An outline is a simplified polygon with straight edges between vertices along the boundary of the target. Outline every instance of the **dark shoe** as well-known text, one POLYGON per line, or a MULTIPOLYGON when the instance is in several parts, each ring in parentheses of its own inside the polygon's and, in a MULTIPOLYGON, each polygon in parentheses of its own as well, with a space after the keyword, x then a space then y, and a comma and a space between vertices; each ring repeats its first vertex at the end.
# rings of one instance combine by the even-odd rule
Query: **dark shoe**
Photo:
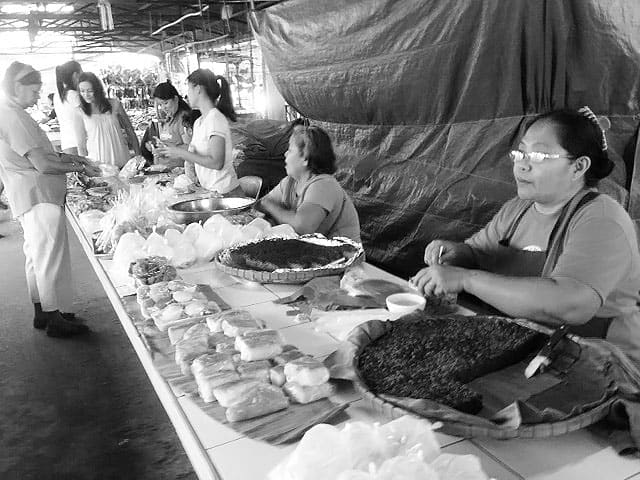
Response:
POLYGON ((89 328, 83 324, 67 320, 57 311, 53 312, 46 312, 49 315, 47 323, 46 332, 48 336, 61 338, 64 337, 69 337, 88 332, 89 328))
POLYGON ((35 312, 34 316, 33 323, 34 328, 38 329, 42 329, 46 328, 47 324, 47 317, 42 310, 40 303, 34 303, 34 308, 35 312))
POLYGON ((81 317, 75 315, 77 314, 73 313, 69 312, 69 313, 62 312, 61 314, 64 319, 68 321, 77 323, 81 324, 85 323, 85 320, 81 317))

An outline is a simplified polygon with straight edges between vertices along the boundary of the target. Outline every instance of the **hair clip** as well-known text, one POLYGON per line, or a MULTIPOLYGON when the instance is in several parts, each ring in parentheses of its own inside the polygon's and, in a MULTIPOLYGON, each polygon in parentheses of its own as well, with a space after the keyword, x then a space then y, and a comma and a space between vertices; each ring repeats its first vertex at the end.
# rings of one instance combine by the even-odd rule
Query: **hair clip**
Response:
POLYGON ((600 129, 601 135, 601 143, 602 143, 601 147, 603 151, 606 151, 608 147, 605 132, 603 128, 598 119, 592 110, 588 106, 584 106, 576 111, 591 121, 600 129))

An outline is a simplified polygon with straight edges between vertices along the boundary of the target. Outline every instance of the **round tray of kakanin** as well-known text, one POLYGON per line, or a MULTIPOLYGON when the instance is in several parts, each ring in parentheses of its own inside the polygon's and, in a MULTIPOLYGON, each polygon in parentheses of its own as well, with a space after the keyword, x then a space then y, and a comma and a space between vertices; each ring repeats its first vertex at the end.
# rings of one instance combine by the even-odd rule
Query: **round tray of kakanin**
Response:
POLYGON ((215 258, 214 263, 218 269, 228 274, 248 280, 263 283, 304 283, 316 277, 342 274, 346 268, 364 260, 364 252, 361 244, 344 237, 327 238, 317 233, 296 238, 271 238, 242 243, 221 251, 215 258))
POLYGON ((548 339, 553 330, 526 320, 489 316, 465 317, 459 314, 433 318, 420 311, 392 322, 369 321, 353 330, 342 348, 340 370, 351 374, 333 378, 350 378, 367 403, 384 418, 393 419, 409 413, 442 423, 441 432, 462 437, 523 438, 540 438, 561 435, 590 425, 606 417, 617 398, 617 384, 629 382, 639 372, 628 358, 609 342, 569 335, 558 344, 559 353, 545 373, 526 379, 523 372, 526 366, 548 339))

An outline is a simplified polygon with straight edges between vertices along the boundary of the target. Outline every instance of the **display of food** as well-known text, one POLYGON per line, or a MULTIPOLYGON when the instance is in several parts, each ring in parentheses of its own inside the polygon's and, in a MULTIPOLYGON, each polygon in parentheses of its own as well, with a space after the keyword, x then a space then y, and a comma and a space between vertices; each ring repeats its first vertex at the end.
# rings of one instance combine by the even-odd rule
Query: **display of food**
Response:
POLYGON ((296 239, 271 238, 243 244, 223 251, 220 255, 220 261, 226 265, 244 269, 272 272, 282 269, 310 269, 345 264, 361 252, 355 244, 337 241, 333 242, 329 241, 319 243, 302 238, 296 239))
POLYGON ((129 274, 134 277, 139 284, 146 285, 154 284, 160 282, 174 280, 177 276, 176 268, 171 265, 166 257, 156 256, 149 257, 141 258, 130 264, 129 270, 129 274))
MULTIPOLYGON (((175 345, 175 361, 184 376, 193 376, 200 396, 205 403, 216 401, 225 408, 228 421, 241 421, 287 408, 290 403, 306 404, 332 395, 335 389, 328 383, 329 373, 321 362, 305 355, 292 345, 284 345, 280 333, 274 330, 262 328, 249 312, 242 310, 228 310, 190 321, 184 320, 168 327, 169 340, 175 345)), ((142 296, 150 295, 153 286, 140 288, 142 296)), ((189 285, 173 282, 173 288, 189 285)), ((165 309, 179 305, 173 300, 165 309)), ((167 292, 170 282, 165 282, 164 288, 167 292)))
POLYGON ((364 382, 373 393, 420 399, 428 399, 470 414, 477 414, 482 408, 482 395, 465 385, 474 379, 521 361, 539 346, 544 336, 519 325, 496 318, 486 318, 481 321, 466 316, 431 317, 419 312, 394 322, 388 332, 364 347, 357 360, 359 372, 364 382))

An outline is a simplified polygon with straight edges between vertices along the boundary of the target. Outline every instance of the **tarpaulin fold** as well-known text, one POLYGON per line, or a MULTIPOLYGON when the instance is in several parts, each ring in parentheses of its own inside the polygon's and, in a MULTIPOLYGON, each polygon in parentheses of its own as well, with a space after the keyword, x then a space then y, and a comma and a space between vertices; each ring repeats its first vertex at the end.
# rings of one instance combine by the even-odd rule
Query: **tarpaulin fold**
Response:
POLYGON ((608 137, 616 168, 606 189, 626 203, 629 188, 632 218, 640 219, 640 180, 633 175, 633 159, 621 157, 636 130, 640 84, 640 14, 636 0, 487 0, 471 2, 396 0, 290 0, 253 14, 251 23, 275 83, 285 100, 303 115, 327 130, 333 139, 339 163, 338 179, 353 197, 360 217, 367 258, 402 276, 412 274, 421 266, 423 248, 434 238, 464 239, 483 226, 515 190, 507 153, 532 115, 555 108, 589 106, 599 115, 608 115, 612 124, 608 137))

